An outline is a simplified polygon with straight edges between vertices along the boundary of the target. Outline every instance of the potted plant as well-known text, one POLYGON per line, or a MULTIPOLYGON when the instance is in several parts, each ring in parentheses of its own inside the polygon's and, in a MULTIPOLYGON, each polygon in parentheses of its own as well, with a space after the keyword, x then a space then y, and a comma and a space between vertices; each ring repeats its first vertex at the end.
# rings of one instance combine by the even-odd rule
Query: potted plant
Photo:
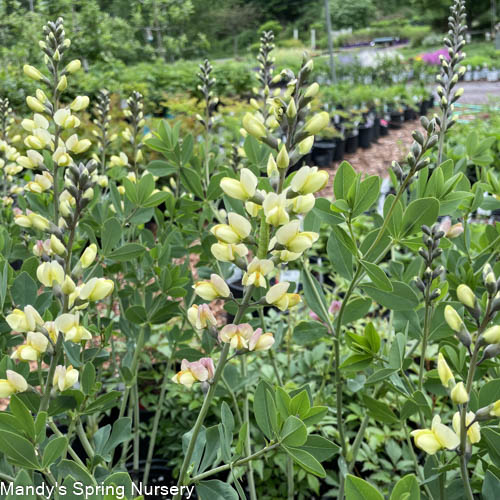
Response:
POLYGON ((321 167, 325 167, 331 165, 334 159, 336 144, 335 139, 341 136, 339 131, 333 126, 328 126, 319 134, 319 138, 315 140, 311 154, 313 164, 321 167))

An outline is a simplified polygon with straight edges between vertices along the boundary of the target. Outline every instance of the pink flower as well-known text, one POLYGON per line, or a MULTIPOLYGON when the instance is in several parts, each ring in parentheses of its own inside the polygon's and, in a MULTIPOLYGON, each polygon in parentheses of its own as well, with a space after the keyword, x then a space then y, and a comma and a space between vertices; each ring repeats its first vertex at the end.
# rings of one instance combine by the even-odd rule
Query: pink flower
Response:
POLYGON ((329 313, 333 315, 337 313, 340 309, 342 304, 342 302, 337 300, 333 300, 328 310, 329 313))
POLYGON ((205 382, 213 379, 215 369, 214 368, 213 360, 210 358, 201 358, 199 361, 190 362, 186 359, 183 359, 181 365, 181 369, 172 379, 173 382, 184 385, 190 388, 196 381, 205 382))
POLYGON ((309 314, 310 318, 316 321, 320 321, 320 319, 318 315, 313 311, 310 311, 309 314))
POLYGON ((262 333, 262 328, 258 328, 253 334, 249 341, 248 350, 253 351, 267 350, 271 348, 275 341, 273 334, 269 332, 265 333, 262 333))

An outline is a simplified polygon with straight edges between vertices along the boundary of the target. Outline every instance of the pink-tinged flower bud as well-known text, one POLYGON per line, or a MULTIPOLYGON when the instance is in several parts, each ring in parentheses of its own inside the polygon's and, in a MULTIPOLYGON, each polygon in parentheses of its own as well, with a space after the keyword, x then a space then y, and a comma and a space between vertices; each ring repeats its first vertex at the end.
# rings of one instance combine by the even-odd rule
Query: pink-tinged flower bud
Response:
POLYGON ((217 326, 217 321, 210 308, 207 304, 197 305, 195 304, 189 308, 187 312, 188 319, 193 327, 198 330, 202 330, 210 326, 217 326))
POLYGON ((274 344, 275 340, 272 333, 268 332, 266 333, 262 333, 262 329, 258 328, 253 334, 250 339, 248 344, 248 348, 250 351, 254 351, 269 350, 272 346, 274 344))
POLYGON ((193 362, 189 362, 185 359, 182 360, 181 369, 171 380, 175 383, 184 385, 190 389, 196 381, 205 382, 212 380, 215 372, 213 361, 211 358, 201 358, 200 360, 193 362))

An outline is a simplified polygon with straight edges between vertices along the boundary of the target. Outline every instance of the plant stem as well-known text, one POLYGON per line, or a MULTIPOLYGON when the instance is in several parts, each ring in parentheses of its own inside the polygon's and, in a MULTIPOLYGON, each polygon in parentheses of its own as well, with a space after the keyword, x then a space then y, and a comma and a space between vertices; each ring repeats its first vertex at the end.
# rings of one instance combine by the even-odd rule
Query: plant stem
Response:
MULTIPOLYGON (((68 449, 67 447, 68 452, 71 456, 81 467, 86 468, 85 464, 83 462, 78 456, 72 447, 69 438, 68 439, 68 449)), ((57 426, 53 421, 49 420, 48 422, 49 426, 58 437, 62 437, 63 435, 60 431, 57 426)))
POLYGON ((133 449, 133 469, 136 473, 139 468, 139 460, 140 428, 140 412, 139 395, 138 386, 136 382, 133 387, 134 411, 134 426, 133 449))
POLYGON ((93 459, 94 455, 94 452, 92 447, 88 439, 82 424, 80 420, 76 426, 76 428, 77 434, 87 455, 88 455, 89 459, 93 459))
POLYGON ((241 459, 229 464, 225 464, 195 476, 191 479, 190 483, 198 482, 208 477, 238 466, 244 465, 249 462, 258 458, 259 458, 266 453, 279 447, 281 443, 273 443, 247 457, 241 459))
POLYGON ((430 321, 432 313, 432 306, 429 295, 430 295, 430 283, 428 283, 426 288, 425 299, 425 312, 423 330, 422 346, 421 353, 419 370, 418 387, 419 390, 422 391, 423 381, 425 366, 425 362, 426 352, 430 327, 430 321))
POLYGON ((169 378, 169 374, 172 363, 172 356, 168 362, 161 385, 161 390, 154 418, 152 431, 148 451, 143 479, 143 484, 148 484, 149 475, 151 467, 154 449, 156 442, 159 424, 163 409, 169 378))
POLYGON ((468 500, 474 500, 474 496, 471 488, 468 474, 467 465, 467 460, 465 454, 460 455, 460 468, 461 474, 463 481, 466 495, 468 500))
MULTIPOLYGON (((244 391, 243 413, 244 423, 246 423, 245 448, 246 453, 249 457, 252 453, 250 435, 250 424, 248 391, 244 391)), ((255 487, 255 483, 252 464, 250 460, 247 467, 247 475, 248 487, 250 494, 250 500, 257 500, 257 496, 255 487)), ((248 380, 248 373, 246 360, 246 356, 244 354, 241 358, 241 368, 243 380, 248 380)))
POLYGON ((50 396, 52 390, 53 382, 54 375, 57 364, 61 350, 63 342, 63 334, 59 332, 53 355, 51 361, 48 372, 46 382, 44 389, 44 393, 40 405, 39 412, 45 411, 49 408, 50 396))
POLYGON ((294 498, 294 473, 293 460, 288 454, 287 459, 287 482, 288 500, 293 500, 294 498))
MULTIPOLYGON (((213 379, 195 423, 191 437, 180 471, 177 485, 179 488, 185 484, 186 476, 194 450, 198 435, 200 431, 215 393, 217 385, 222 375, 224 367, 226 363, 230 347, 230 343, 225 343, 220 356, 219 362, 215 371, 213 379)), ((253 286, 247 288, 234 320, 234 324, 238 324, 246 310, 251 297, 253 286)), ((173 500, 180 500, 180 493, 174 496, 173 500)))

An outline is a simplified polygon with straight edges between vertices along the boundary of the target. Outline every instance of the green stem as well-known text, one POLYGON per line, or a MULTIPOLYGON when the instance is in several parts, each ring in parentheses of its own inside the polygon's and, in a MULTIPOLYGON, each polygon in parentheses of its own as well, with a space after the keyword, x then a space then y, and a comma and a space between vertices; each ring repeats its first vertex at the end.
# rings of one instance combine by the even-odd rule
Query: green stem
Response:
POLYGON ((295 496, 294 493, 294 472, 293 459, 288 454, 287 459, 287 482, 288 500, 293 500, 295 496))
POLYGON ((161 385, 161 390, 159 399, 157 403, 157 409, 154 416, 153 425, 148 451, 143 479, 143 484, 148 484, 149 475, 151 467, 154 449, 156 441, 160 419, 162 415, 163 409, 169 378, 172 362, 172 358, 170 358, 167 365, 161 385))
POLYGON ((63 343, 63 334, 59 332, 53 355, 51 361, 48 372, 46 382, 44 389, 44 393, 40 405, 39 412, 45 411, 49 408, 50 396, 53 385, 53 380, 55 371, 62 347, 63 343))
POLYGON ((221 378, 221 380, 225 388, 228 392, 231 398, 236 416, 237 421, 240 427, 243 421, 243 420, 236 396, 234 392, 224 376, 224 374, 221 378))
POLYGON ((425 366, 425 362, 426 352, 430 327, 430 321, 432 313, 432 305, 429 298, 430 292, 430 283, 427 284, 425 299, 425 311, 423 331, 422 347, 421 352, 419 371, 418 385, 418 389, 422 391, 425 366))
MULTIPOLYGON (((252 453, 250 435, 249 400, 248 391, 244 389, 243 416, 246 424, 245 447, 246 453, 249 457, 252 453)), ((249 460, 247 468, 247 475, 248 487, 250 494, 250 500, 257 500, 254 476, 252 462, 249 460)), ((243 380, 248 380, 248 373, 246 360, 246 356, 244 354, 241 358, 241 368, 243 380)))
POLYGON ((76 426, 76 428, 77 434, 88 457, 92 460, 94 456, 94 451, 88 439, 82 424, 80 420, 76 426))
MULTIPOLYGON (((216 388, 221 377, 227 360, 230 348, 230 343, 225 343, 220 356, 219 362, 215 371, 213 379, 209 389, 206 395, 193 429, 191 437, 180 471, 177 485, 179 488, 185 484, 186 476, 194 450, 197 438, 209 409, 212 400, 215 394, 216 388)), ((239 307, 236 316, 234 320, 234 324, 238 324, 246 310, 251 297, 253 286, 249 286, 245 292, 242 302, 239 307)), ((180 493, 173 497, 173 500, 180 500, 180 493)))
MULTIPOLYGON (((81 467, 86 468, 84 463, 83 462, 79 457, 74 450, 71 445, 69 435, 69 431, 67 435, 68 441, 68 449, 67 447, 68 452, 76 463, 78 463, 81 467)), ((49 420, 48 423, 50 427, 56 436, 60 437, 64 436, 60 431, 57 426, 53 421, 49 420)))
POLYGON ((471 487, 468 474, 467 465, 467 460, 465 454, 460 455, 460 468, 461 474, 463 481, 467 500, 474 500, 474 496, 471 487))
POLYGON ((195 476, 191 479, 190 483, 195 483, 213 475, 220 473, 235 467, 244 465, 251 461, 259 458, 266 453, 279 447, 281 443, 273 443, 256 452, 251 455, 244 458, 236 461, 232 463, 223 465, 207 471, 201 474, 195 476))

